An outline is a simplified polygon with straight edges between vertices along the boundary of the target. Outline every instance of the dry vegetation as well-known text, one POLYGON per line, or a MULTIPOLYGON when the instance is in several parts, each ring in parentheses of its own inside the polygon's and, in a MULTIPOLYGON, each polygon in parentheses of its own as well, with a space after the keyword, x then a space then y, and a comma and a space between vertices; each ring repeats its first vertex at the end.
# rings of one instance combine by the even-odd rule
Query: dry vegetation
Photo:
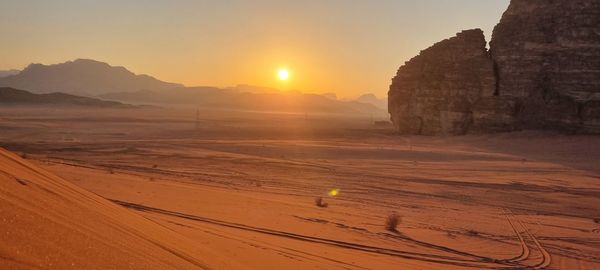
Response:
POLYGON ((328 203, 324 201, 325 200, 321 197, 317 197, 316 199, 315 197, 315 204, 317 207, 324 208, 328 207, 328 203))
POLYGON ((402 218, 396 213, 391 213, 391 214, 387 216, 385 223, 385 229, 391 232, 398 232, 397 226, 401 223, 402 218))

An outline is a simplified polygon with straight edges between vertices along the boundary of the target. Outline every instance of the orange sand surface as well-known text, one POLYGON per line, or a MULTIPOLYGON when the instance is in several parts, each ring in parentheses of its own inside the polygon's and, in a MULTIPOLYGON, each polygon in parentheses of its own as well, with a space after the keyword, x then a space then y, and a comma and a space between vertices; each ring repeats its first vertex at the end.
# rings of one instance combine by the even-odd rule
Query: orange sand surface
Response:
POLYGON ((600 269, 600 263, 600 190, 600 138, 533 132, 455 137, 400 136, 371 127, 362 120, 342 119, 331 125, 327 117, 307 119, 303 116, 270 116, 234 115, 220 119, 206 115, 200 130, 190 130, 193 122, 167 120, 180 115, 162 116, 164 121, 151 121, 147 114, 125 119, 111 115, 110 120, 84 114, 76 118, 60 115, 40 116, 5 116, 0 123, 3 146, 24 156, 26 160, 2 150, 0 157, 0 269, 188 269, 441 269, 600 269), (384 224, 387 216, 394 212, 402 217, 397 232, 386 231, 384 224), (317 207, 313 201, 321 196, 329 207, 317 207), (332 198, 326 194, 332 189, 339 189, 339 194, 332 198))

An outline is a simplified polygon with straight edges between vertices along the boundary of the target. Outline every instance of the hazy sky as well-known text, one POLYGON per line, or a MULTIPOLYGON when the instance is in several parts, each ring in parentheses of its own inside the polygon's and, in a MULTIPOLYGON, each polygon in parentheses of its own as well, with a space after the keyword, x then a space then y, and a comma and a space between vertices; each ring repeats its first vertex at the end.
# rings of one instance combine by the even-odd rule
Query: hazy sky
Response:
POLYGON ((508 5, 509 0, 345 0, 219 0, 204 1, 200 0, 71 0, 1 0, 0 5, 0 69, 21 69, 30 63, 52 64, 80 58, 88 58, 126 67, 134 72, 152 75, 162 80, 183 83, 189 86, 231 86, 239 84, 249 84, 314 92, 336 92, 339 96, 351 97, 368 91, 384 97, 392 77, 400 65, 433 43, 453 35, 463 29, 482 28, 489 37, 493 28, 508 5), (292 75, 287 82, 278 81, 276 74, 280 67, 287 67, 292 75))

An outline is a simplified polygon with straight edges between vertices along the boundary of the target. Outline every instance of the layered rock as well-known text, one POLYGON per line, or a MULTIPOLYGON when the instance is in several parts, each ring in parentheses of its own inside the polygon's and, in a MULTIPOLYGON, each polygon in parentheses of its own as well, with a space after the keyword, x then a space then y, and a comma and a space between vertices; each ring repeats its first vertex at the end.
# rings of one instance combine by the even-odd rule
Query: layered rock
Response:
POLYGON ((466 132, 489 132, 539 128, 548 128, 578 132, 600 133, 600 0, 512 0, 500 23, 495 27, 489 53, 485 49, 483 34, 478 30, 466 31, 451 39, 443 41, 426 50, 400 68, 390 87, 389 96, 389 110, 392 120, 400 132, 423 134, 460 134, 466 132))
POLYGON ((389 91, 388 106, 393 122, 400 132, 406 133, 429 134, 462 134, 466 132, 472 120, 472 106, 483 96, 492 96, 495 90, 495 81, 492 61, 488 56, 483 30, 478 29, 461 32, 455 37, 440 42, 425 50, 418 56, 412 59, 399 69, 396 76, 393 80, 389 91))
POLYGON ((525 128, 550 128, 577 131, 591 131, 598 128, 594 123, 600 115, 591 115, 581 114, 584 107, 593 107, 587 110, 593 111, 594 102, 584 105, 591 101, 600 100, 600 0, 564 0, 560 1, 536 0, 512 0, 508 9, 504 14, 499 24, 495 27, 490 47, 491 54, 498 68, 498 92, 503 96, 517 97, 521 103, 521 110, 518 116, 520 125, 525 128))

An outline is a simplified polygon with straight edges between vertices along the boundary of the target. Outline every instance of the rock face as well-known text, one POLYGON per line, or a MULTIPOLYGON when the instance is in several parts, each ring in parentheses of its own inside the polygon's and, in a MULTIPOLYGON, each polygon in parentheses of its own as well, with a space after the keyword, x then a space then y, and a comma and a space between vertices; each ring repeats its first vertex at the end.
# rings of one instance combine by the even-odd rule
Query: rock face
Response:
POLYGON ((513 0, 494 31, 490 47, 491 54, 498 67, 498 90, 501 95, 515 97, 521 102, 521 112, 518 120, 525 128, 548 128, 572 130, 592 131, 598 128, 589 117, 600 117, 600 115, 582 115, 584 107, 595 107, 587 102, 600 99, 600 0, 564 0, 560 1, 536 0, 513 0))
POLYGON ((425 50, 418 56, 412 59, 399 69, 390 89, 388 100, 388 106, 393 122, 400 131, 406 133, 429 134, 462 134, 466 132, 472 120, 471 107, 483 96, 493 96, 495 89, 495 82, 493 64, 486 49, 486 42, 482 31, 478 29, 461 32, 455 37, 440 42, 425 50))
POLYGON ((480 30, 471 30, 460 33, 457 37, 443 41, 426 50, 400 68, 390 87, 389 96, 389 110, 392 120, 400 132, 422 134, 461 134, 467 132, 492 132, 544 128, 575 132, 600 133, 600 0, 512 0, 500 23, 495 27, 489 53, 485 50, 485 41, 480 30))

